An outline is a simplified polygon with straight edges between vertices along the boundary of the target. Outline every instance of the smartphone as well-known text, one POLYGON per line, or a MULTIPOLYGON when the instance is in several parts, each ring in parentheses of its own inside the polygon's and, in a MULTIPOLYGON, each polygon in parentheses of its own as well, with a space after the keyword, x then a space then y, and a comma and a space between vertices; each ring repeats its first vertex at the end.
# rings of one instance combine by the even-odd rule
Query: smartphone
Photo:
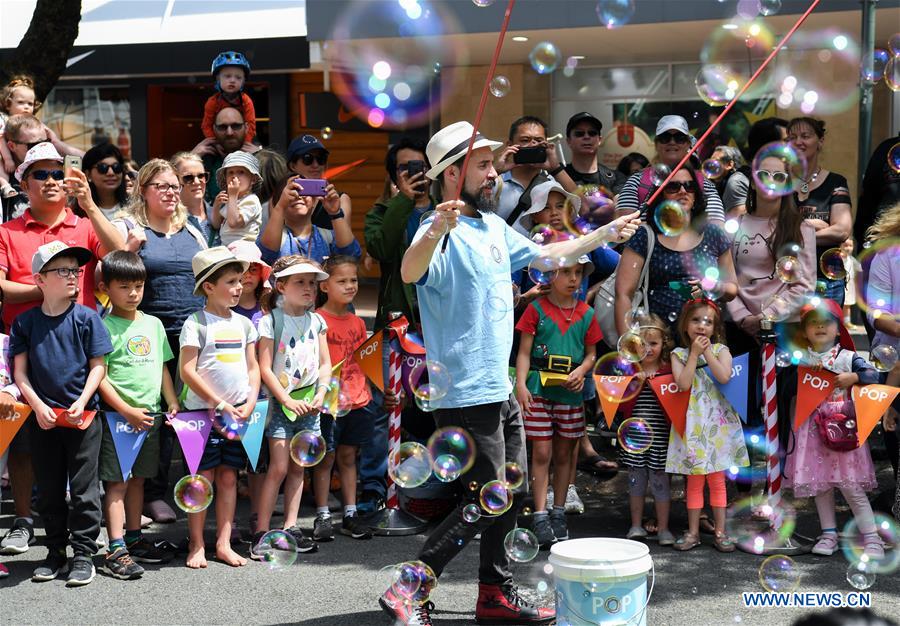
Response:
POLYGON ((407 172, 408 178, 411 178, 418 174, 424 174, 425 170, 425 161, 421 160, 412 160, 407 162, 407 172))
POLYGON ((326 194, 325 189, 328 184, 327 180, 323 179, 301 179, 296 182, 302 187, 301 195, 305 196, 320 197, 324 197, 326 194))
POLYGON ((82 170, 82 159, 80 156, 70 155, 66 155, 64 159, 64 169, 66 177, 71 177, 73 170, 82 170))
POLYGON ((513 157, 514 163, 517 164, 540 164, 545 162, 547 158, 547 149, 543 146, 535 146, 531 147, 520 147, 513 157))

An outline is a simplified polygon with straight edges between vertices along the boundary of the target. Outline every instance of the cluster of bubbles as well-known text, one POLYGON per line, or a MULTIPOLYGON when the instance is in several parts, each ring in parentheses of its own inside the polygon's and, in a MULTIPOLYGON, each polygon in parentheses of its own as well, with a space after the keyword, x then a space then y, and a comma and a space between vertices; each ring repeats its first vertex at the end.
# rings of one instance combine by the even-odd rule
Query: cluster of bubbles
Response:
POLYGON ((799 586, 801 579, 801 573, 792 558, 786 555, 773 555, 766 558, 759 567, 759 580, 764 589, 769 592, 788 593, 795 591, 799 586))
POLYGON ((448 369, 445 365, 436 360, 425 359, 416 364, 411 370, 408 376, 409 387, 413 394, 417 406, 425 411, 431 411, 432 403, 445 397, 450 390, 452 379, 448 369))
POLYGON ((776 102, 783 108, 798 106, 804 115, 827 115, 841 112, 853 107, 858 99, 858 89, 846 82, 859 74, 861 55, 853 36, 833 28, 819 30, 800 30, 792 36, 786 62, 778 64, 770 75, 771 88, 780 92, 776 102), (810 72, 804 67, 809 61, 829 68, 829 72, 810 72))
POLYGON ((461 31, 452 13, 438 3, 427 3, 420 0, 400 0, 396 2, 354 2, 339 14, 335 27, 323 52, 331 67, 332 87, 348 111, 375 128, 401 128, 417 126, 427 123, 439 109, 442 99, 453 93, 460 78, 457 68, 468 66, 467 50, 446 36, 461 31), (375 32, 391 35, 383 38, 369 36, 375 32))
POLYGON ((198 474, 192 474, 183 477, 177 482, 174 488, 174 502, 181 510, 187 513, 198 513, 207 509, 213 501, 213 488, 211 483, 205 476, 198 474))
POLYGON ((387 584, 391 590, 402 602, 412 605, 421 605, 429 599, 437 585, 437 578, 430 566, 421 561, 415 560, 388 566, 379 571, 379 575, 387 584))
POLYGON ((319 433, 309 430, 304 430, 295 434, 290 441, 289 446, 289 450, 290 456, 293 462, 302 467, 312 467, 321 462, 326 453, 326 444, 324 439, 319 433))
POLYGON ((893 91, 900 91, 900 33, 895 33, 889 40, 886 48, 876 48, 873 52, 871 69, 862 64, 860 73, 863 81, 874 85, 883 78, 887 87, 893 91))
POLYGON ((457 427, 447 427, 438 429, 432 434, 427 443, 427 450, 433 460, 434 475, 442 482, 451 482, 470 469, 474 463, 476 450, 473 439, 464 429, 457 427))
POLYGON ((796 526, 796 511, 784 500, 777 509, 767 502, 757 503, 751 498, 746 498, 735 503, 728 508, 726 516, 726 531, 729 537, 746 552, 760 554, 770 545, 782 545, 792 535, 796 526), (780 526, 775 530, 775 522, 780 519, 780 526))
POLYGON ((260 555, 260 560, 267 565, 270 570, 280 570, 291 566, 297 559, 297 542, 291 533, 285 530, 277 529, 266 532, 258 541, 255 550, 256 554, 260 555))
POLYGON ((619 427, 617 433, 617 440, 624 451, 634 454, 640 454, 647 451, 651 447, 653 440, 653 430, 646 420, 639 418, 633 417, 624 420, 619 427))
POLYGON ((754 158, 751 169, 756 188, 768 197, 773 198, 788 195, 798 191, 806 175, 807 169, 807 160, 791 146, 781 142, 772 142, 762 147, 754 158))

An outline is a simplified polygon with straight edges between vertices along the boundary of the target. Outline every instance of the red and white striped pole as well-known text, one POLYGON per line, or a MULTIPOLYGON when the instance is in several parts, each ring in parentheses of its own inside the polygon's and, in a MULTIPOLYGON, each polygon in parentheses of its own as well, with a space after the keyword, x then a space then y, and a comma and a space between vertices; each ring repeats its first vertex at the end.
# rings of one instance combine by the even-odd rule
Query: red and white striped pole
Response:
MULTIPOLYGON (((396 341, 396 333, 392 330, 386 330, 389 350, 388 386, 394 396, 399 399, 402 387, 401 380, 401 353, 396 341)), ((391 410, 389 414, 388 431, 388 465, 395 463, 395 455, 401 446, 401 407, 399 401, 391 410)), ((386 506, 390 509, 399 509, 399 498, 396 485, 392 479, 390 470, 387 476, 387 493, 386 506)))
MULTIPOLYGON (((782 483, 777 401, 776 367, 775 360, 775 343, 765 342, 762 348, 763 374, 763 394, 764 398, 763 407, 766 432, 768 506, 771 510, 770 521, 772 527, 776 532, 780 530, 784 520, 781 489, 782 483)), ((770 330, 772 322, 768 322, 769 329, 762 330, 770 330)))

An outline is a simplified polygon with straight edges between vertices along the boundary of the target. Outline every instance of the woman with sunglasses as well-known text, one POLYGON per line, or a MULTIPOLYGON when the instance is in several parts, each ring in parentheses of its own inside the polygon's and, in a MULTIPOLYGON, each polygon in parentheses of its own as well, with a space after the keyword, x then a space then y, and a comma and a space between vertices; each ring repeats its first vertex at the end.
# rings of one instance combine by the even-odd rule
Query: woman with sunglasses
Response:
POLYGON ((140 166, 136 161, 129 159, 125 161, 123 174, 125 179, 126 189, 126 195, 129 199, 134 191, 135 183, 140 166))
POLYGON ((122 154, 118 148, 110 143, 104 143, 93 147, 84 154, 82 165, 83 170, 88 178, 92 198, 107 219, 112 220, 115 216, 127 203, 127 187, 123 173, 124 161, 122 154))
MULTIPOLYGON (((688 162, 663 189, 659 201, 651 210, 647 225, 654 232, 655 244, 649 258, 648 285, 649 311, 667 322, 675 332, 675 323, 684 303, 691 299, 711 294, 720 301, 728 301, 736 295, 737 287, 729 240, 723 229, 717 223, 708 223, 707 203, 700 186, 703 177, 688 162), (678 234, 666 234, 666 219, 657 219, 663 204, 675 201, 689 218, 689 224, 678 234), (706 291, 701 287, 700 279, 716 275, 715 285, 705 285, 706 291)), ((637 289, 642 268, 647 261, 648 235, 646 228, 641 228, 625 245, 617 270, 615 311, 616 325, 620 334, 628 330, 626 315, 632 308, 632 300, 637 289)))
POLYGON ((209 246, 218 245, 218 233, 212 226, 208 218, 208 207, 205 200, 205 194, 210 174, 205 170, 202 158, 194 153, 186 152, 179 152, 173 156, 170 162, 175 171, 181 186, 180 198, 182 203, 187 211, 187 220, 196 228, 203 233, 209 246))
MULTIPOLYGON (((800 156, 804 157, 807 163, 806 177, 796 189, 795 198, 804 219, 815 228, 816 258, 820 259, 823 253, 832 248, 838 248, 852 232, 851 201, 846 177, 821 167, 819 158, 825 139, 825 122, 809 117, 797 117, 788 122, 788 141, 800 156)), ((843 306, 845 286, 845 278, 831 279, 825 275, 819 266, 817 273, 817 292, 843 306)))
MULTIPOLYGON (((328 160, 329 152, 317 138, 307 134, 296 138, 290 142, 287 154, 288 166, 290 170, 302 178, 311 179, 324 179, 328 160)), ((333 221, 339 219, 345 219, 349 225, 351 214, 351 198, 346 194, 337 192, 333 185, 328 184, 325 189, 325 198, 318 198, 312 216, 312 223, 317 227, 333 230, 333 221), (340 210, 335 214, 330 214, 325 210, 324 199, 328 199, 329 203, 333 202, 334 198, 339 198, 340 210)))

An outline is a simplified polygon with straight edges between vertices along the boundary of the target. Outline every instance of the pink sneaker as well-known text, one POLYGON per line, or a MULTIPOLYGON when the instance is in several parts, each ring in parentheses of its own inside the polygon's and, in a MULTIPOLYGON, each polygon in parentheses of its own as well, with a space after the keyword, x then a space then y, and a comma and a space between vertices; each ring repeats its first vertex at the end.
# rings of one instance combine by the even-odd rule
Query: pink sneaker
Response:
POLYGON ((879 560, 883 559, 885 555, 883 542, 877 532, 873 533, 864 534, 864 554, 870 559, 879 560))
POLYGON ((8 576, 9 576, 9 572, 8 568, 4 565, 0 563, 0 578, 4 578, 8 576))
POLYGON ((838 538, 836 533, 828 532, 819 536, 818 540, 812 549, 812 553, 814 554, 826 556, 831 556, 838 547, 838 538))

